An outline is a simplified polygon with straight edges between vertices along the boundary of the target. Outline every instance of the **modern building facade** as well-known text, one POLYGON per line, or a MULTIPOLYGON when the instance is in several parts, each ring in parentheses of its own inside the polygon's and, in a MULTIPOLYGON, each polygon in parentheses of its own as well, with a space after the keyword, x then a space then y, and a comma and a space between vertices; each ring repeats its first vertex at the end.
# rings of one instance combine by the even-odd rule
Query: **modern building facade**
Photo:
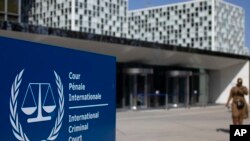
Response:
POLYGON ((116 37, 126 37, 127 26, 127 0, 46 0, 48 1, 40 0, 36 0, 32 2, 28 0, 24 0, 23 3, 28 4, 30 8, 26 9, 25 13, 29 15, 24 17, 28 18, 28 23, 34 25, 40 25, 54 28, 58 28, 68 30, 84 32, 96 34, 105 35, 116 37))
POLYGON ((21 13, 21 7, 20 9, 21 4, 21 0, 0 0, 0 22, 1 20, 4 21, 19 22, 21 21, 20 17, 21 13))
POLYGON ((241 7, 232 4, 221 0, 218 0, 214 2, 214 9, 213 22, 215 23, 212 23, 213 27, 214 27, 212 32, 215 35, 211 38, 214 38, 214 45, 213 45, 216 51, 220 51, 225 52, 240 54, 248 54, 249 52, 247 48, 245 46, 245 16, 244 9, 241 7))
POLYGON ((128 21, 129 32, 128 37, 134 39, 175 45, 185 47, 189 47, 202 49, 237 54, 248 54, 248 50, 244 45, 244 10, 240 7, 229 3, 222 0, 196 0, 186 2, 149 8, 130 11, 128 13, 129 16, 128 21))
POLYGON ((38 25, 69 30, 92 33, 94 34, 105 35, 158 43, 175 45, 181 47, 194 48, 237 54, 250 54, 244 43, 244 12, 243 8, 221 0, 197 0, 156 7, 151 7, 132 11, 128 10, 128 0, 63 0, 59 1, 53 0, 49 0, 45 2, 41 0, 37 0, 32 2, 25 0, 22 5, 28 5, 26 11, 29 24, 38 25))
MULTIPOLYGON (((187 106, 204 106, 210 103, 217 104, 225 103, 231 87, 234 86, 237 78, 242 77, 245 85, 249 87, 249 72, 250 68, 248 50, 244 46, 244 10, 237 6, 225 2, 221 0, 196 0, 187 2, 129 11, 127 10, 128 0, 49 0, 45 1, 39 0, 34 1, 22 0, 22 21, 30 24, 11 25, 9 30, 0 30, 0 36, 3 36, 53 45, 80 50, 115 56, 117 60, 117 108, 149 108, 187 106), (10 30, 23 32, 18 33, 10 30)), ((0 22, 0 27, 6 29, 5 25, 0 22)))
MULTIPOLYGON (((243 85, 250 87, 249 79, 250 73, 249 56, 228 54, 219 52, 205 51, 194 49, 180 48, 176 46, 152 43, 114 37, 100 35, 88 36, 88 33, 76 32, 29 25, 18 25, 19 28, 13 28, 17 24, 11 25, 12 28, 6 30, 0 21, 0 36, 18 39, 45 44, 79 50, 114 56, 117 58, 117 79, 116 83, 117 91, 117 108, 130 108, 134 109, 145 108, 162 108, 200 106, 205 106, 209 104, 222 104, 226 102, 231 89, 236 83, 238 77, 243 78, 243 85)), ((249 101, 249 96, 246 96, 247 101, 249 101)))

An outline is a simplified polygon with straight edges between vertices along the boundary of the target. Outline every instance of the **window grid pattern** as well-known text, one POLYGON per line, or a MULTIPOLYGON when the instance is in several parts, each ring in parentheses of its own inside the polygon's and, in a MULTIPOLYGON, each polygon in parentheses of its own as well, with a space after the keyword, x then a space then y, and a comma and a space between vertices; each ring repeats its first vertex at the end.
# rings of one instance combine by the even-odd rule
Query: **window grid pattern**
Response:
POLYGON ((131 38, 140 40, 144 40, 154 42, 163 43, 185 47, 191 47, 210 50, 212 45, 212 2, 205 0, 203 1, 195 1, 168 6, 168 5, 162 7, 156 8, 152 8, 145 10, 137 10, 129 12, 129 29, 131 29, 128 35, 131 38))
POLYGON ((30 12, 29 23, 36 25, 45 25, 49 27, 66 29, 69 30, 79 31, 91 33, 111 36, 120 37, 126 37, 127 25, 127 10, 128 12, 127 5, 128 5, 127 0, 48 0, 45 2, 42 0, 36 0, 33 4, 30 12))
POLYGON ((239 54, 248 54, 248 50, 244 47, 244 10, 241 8, 230 4, 223 1, 217 0, 215 3, 215 48, 217 51, 230 53, 239 54))
POLYGON ((137 10, 128 11, 128 0, 45 0, 35 0, 31 5, 29 12, 28 10, 29 23, 35 25, 40 25, 50 27, 96 34, 124 38, 174 45, 183 47, 187 47, 224 52, 238 54, 249 54, 248 50, 244 45, 244 12, 242 8, 233 5, 222 0, 196 0, 168 5, 137 10))

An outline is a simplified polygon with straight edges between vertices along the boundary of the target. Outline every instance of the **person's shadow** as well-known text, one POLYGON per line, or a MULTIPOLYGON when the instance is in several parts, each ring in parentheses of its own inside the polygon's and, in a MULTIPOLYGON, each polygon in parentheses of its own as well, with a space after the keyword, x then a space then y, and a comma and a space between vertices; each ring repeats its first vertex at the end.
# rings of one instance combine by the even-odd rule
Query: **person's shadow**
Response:
POLYGON ((230 130, 229 129, 221 128, 217 128, 216 131, 219 132, 230 133, 230 130))

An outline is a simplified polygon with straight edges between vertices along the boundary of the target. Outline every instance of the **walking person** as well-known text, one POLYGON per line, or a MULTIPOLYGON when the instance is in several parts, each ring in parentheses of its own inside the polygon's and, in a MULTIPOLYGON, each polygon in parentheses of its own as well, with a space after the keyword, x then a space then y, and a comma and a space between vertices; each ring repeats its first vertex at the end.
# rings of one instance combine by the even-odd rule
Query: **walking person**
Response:
POLYGON ((247 87, 243 86, 243 80, 240 78, 237 79, 237 85, 232 88, 231 89, 230 94, 227 101, 226 106, 227 107, 229 108, 229 104, 232 99, 231 107, 232 115, 232 120, 234 125, 242 125, 244 119, 248 118, 248 105, 244 97, 246 95, 248 95, 248 91, 247 87))

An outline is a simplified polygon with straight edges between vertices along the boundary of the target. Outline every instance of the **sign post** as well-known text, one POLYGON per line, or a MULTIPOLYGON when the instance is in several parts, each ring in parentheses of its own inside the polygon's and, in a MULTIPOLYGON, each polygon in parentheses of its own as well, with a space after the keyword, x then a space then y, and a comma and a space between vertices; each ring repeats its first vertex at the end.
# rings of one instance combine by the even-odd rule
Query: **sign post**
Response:
POLYGON ((116 72, 116 61, 114 57, 79 51, 63 48, 41 44, 0 37, 0 63, 1 67, 0 72, 0 128, 1 140, 22 141, 37 140, 84 141, 115 141, 115 121, 116 117, 115 95, 116 84, 115 80, 116 72))

